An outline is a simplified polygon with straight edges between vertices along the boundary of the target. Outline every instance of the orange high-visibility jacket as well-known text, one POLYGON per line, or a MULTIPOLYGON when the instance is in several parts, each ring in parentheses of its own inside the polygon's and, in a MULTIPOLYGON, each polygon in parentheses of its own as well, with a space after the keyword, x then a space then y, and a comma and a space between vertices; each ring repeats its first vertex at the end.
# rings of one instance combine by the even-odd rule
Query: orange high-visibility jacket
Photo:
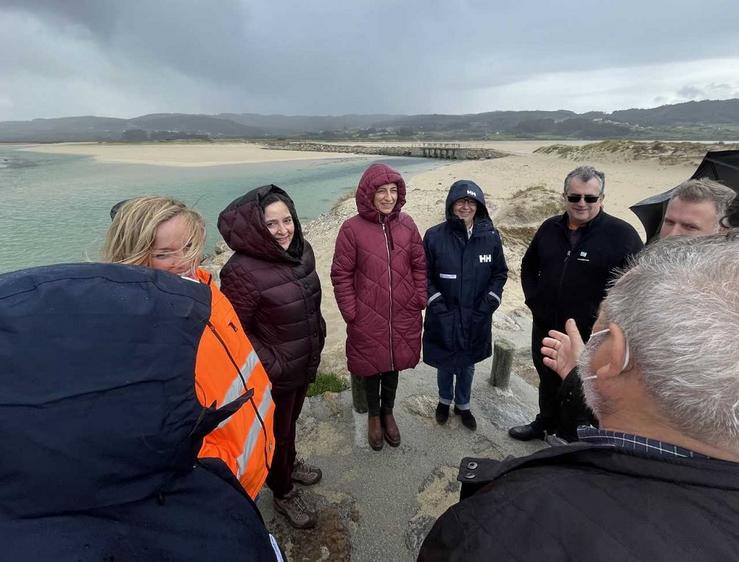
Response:
POLYGON ((197 269, 197 279, 211 288, 212 299, 210 319, 201 339, 196 357, 195 378, 196 395, 201 404, 207 407, 215 403, 218 408, 236 399, 249 389, 254 391, 252 398, 235 413, 204 438, 198 457, 214 457, 224 460, 251 498, 255 498, 265 482, 274 451, 273 419, 274 405, 271 394, 271 385, 263 367, 244 331, 232 306, 213 281, 211 275, 204 270, 197 269))

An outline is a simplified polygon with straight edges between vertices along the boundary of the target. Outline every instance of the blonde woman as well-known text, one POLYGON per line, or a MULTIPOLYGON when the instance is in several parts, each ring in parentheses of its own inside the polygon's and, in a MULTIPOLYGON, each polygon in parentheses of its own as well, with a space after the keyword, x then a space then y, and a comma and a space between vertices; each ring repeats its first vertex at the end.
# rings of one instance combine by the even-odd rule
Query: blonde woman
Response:
POLYGON ((202 257, 206 234, 204 221, 199 213, 178 200, 166 197, 139 197, 115 206, 111 212, 113 218, 102 252, 102 260, 106 262, 149 267, 182 276, 209 286, 211 293, 211 316, 207 320, 196 358, 195 371, 195 393, 203 407, 220 407, 253 392, 247 403, 204 439, 199 456, 220 458, 229 467, 249 495, 254 499, 265 482, 274 450, 273 423, 274 408, 269 380, 231 305, 212 280, 212 276, 198 266, 202 257))

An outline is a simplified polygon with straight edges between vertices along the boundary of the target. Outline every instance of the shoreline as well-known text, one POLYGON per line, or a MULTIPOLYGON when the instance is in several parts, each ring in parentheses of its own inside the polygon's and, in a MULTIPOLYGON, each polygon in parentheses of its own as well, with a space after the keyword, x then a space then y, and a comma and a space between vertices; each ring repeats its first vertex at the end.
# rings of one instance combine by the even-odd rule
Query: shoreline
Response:
POLYGON ((131 164, 190 168, 312 160, 345 159, 370 159, 373 155, 338 152, 312 152, 293 150, 273 149, 263 143, 230 142, 217 143, 170 142, 161 144, 151 143, 82 143, 30 144, 18 149, 20 151, 78 156, 89 156, 102 163, 131 164))

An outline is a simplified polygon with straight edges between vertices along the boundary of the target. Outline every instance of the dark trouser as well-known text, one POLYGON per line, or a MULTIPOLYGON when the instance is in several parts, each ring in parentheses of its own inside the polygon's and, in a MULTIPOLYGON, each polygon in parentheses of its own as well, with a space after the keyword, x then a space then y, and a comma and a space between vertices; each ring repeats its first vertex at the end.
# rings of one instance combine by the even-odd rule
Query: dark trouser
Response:
POLYGON ((367 400, 368 412, 368 416, 378 416, 382 413, 391 413, 394 407, 394 403, 398 384, 398 371, 389 371, 370 376, 365 378, 367 400))
POLYGON ((559 405, 558 394, 561 384, 561 379, 558 374, 544 365, 541 352, 542 340, 547 334, 548 330, 542 330, 535 325, 532 326, 532 337, 531 350, 533 363, 538 373, 540 382, 538 391, 539 395, 539 415, 537 416, 538 422, 542 427, 550 433, 557 429, 559 414, 559 405))
POLYGON ((302 409, 308 386, 289 391, 272 391, 272 397, 275 405, 274 422, 275 450, 270 470, 266 482, 276 497, 283 497, 292 490, 292 475, 296 454, 295 444, 296 432, 296 423, 302 409))

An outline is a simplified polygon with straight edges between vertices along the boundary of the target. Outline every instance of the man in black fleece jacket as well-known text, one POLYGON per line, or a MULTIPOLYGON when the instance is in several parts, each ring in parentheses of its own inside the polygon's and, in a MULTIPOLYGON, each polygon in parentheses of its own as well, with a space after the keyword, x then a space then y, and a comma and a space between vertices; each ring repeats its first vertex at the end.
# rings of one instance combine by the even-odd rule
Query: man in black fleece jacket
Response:
MULTIPOLYGON (((623 220, 609 215, 603 210, 605 174, 589 166, 581 166, 569 173, 564 182, 565 213, 547 219, 536 232, 522 262, 521 277, 526 303, 533 315, 532 342, 532 359, 539 376, 539 413, 532 423, 511 428, 509 432, 511 437, 522 440, 543 438, 546 433, 557 433, 560 413, 557 395, 561 382, 560 377, 543 364, 540 348, 542 340, 550 330, 564 331, 564 323, 569 318, 574 318, 581 333, 585 339, 589 336, 597 314, 598 306, 605 296, 607 285, 613 278, 615 271, 625 266, 629 257, 638 253, 644 245, 634 228, 623 220)), ((564 439, 573 440, 577 436, 563 434, 564 439)))

